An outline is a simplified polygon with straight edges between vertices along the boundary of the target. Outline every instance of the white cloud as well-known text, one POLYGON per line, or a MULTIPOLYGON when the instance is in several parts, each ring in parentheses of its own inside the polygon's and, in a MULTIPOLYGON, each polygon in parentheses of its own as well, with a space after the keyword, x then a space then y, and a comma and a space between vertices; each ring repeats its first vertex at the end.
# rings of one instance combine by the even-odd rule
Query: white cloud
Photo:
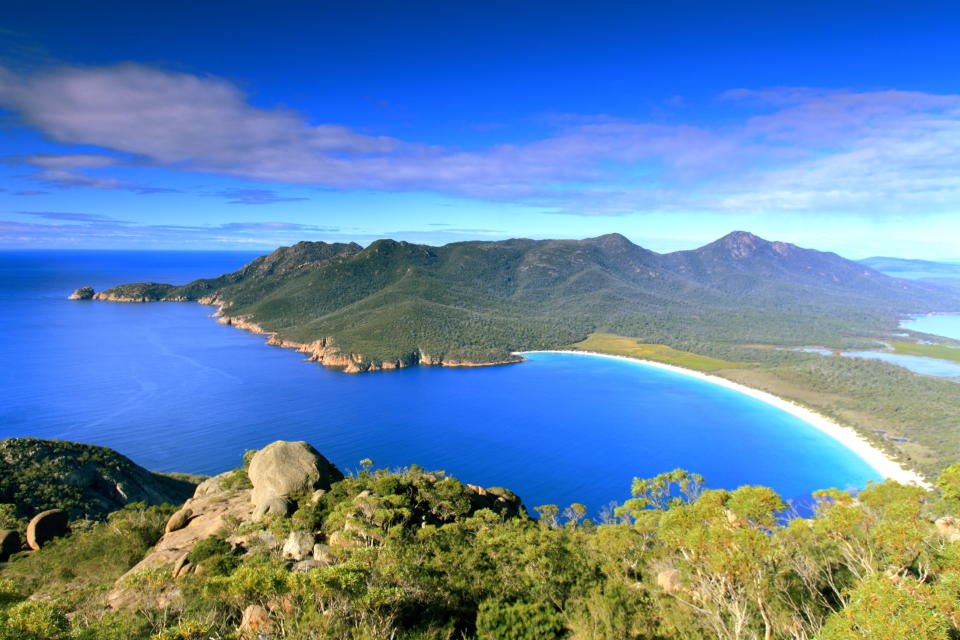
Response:
MULTIPOLYGON (((339 124, 309 122, 306 115, 287 109, 253 107, 245 94, 227 80, 129 64, 102 68, 62 68, 25 76, 0 69, 0 103, 58 143, 101 148, 104 153, 39 154, 8 159, 34 167, 34 178, 53 185, 156 191, 110 174, 115 166, 146 166, 233 176, 268 183, 387 190, 425 190, 486 199, 509 199, 580 215, 617 215, 654 210, 789 212, 830 210, 869 215, 915 215, 955 210, 960 194, 957 175, 960 146, 960 96, 900 91, 858 92, 804 88, 729 91, 722 97, 744 110, 741 119, 720 126, 660 124, 603 117, 557 118, 553 135, 525 144, 502 144, 470 152, 360 133, 339 124)), ((270 191, 236 195, 234 202, 257 204, 289 200, 270 191)))

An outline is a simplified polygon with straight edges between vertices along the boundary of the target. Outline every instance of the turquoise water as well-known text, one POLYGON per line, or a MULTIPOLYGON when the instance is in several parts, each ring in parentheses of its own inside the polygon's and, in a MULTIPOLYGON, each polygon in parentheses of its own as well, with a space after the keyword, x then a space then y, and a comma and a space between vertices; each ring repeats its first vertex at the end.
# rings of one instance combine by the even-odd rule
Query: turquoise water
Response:
POLYGON ((926 333, 943 336, 954 339, 960 340, 960 314, 936 314, 938 315, 919 316, 907 321, 901 323, 901 327, 911 330, 926 333))
POLYGON ((121 282, 152 280, 178 283, 235 269, 254 256, 234 253, 0 252, 0 328, 6 338, 0 347, 0 437, 27 436, 68 439, 110 446, 150 469, 213 474, 239 465, 242 452, 278 439, 307 440, 343 469, 355 469, 364 457, 389 468, 414 463, 430 469, 443 469, 469 483, 511 487, 529 504, 584 502, 594 514, 607 504, 628 498, 631 479, 683 467, 705 475, 710 486, 728 488, 749 484, 771 485, 787 498, 799 498, 820 487, 860 488, 878 474, 838 443, 794 417, 761 402, 716 385, 636 363, 572 354, 534 354, 523 364, 472 369, 424 368, 350 376, 304 362, 301 353, 264 346, 262 337, 220 325, 207 317, 213 309, 190 303, 118 304, 64 299, 76 286, 89 285, 99 289, 121 282))
POLYGON ((919 374, 951 378, 960 377, 960 364, 943 359, 898 354, 884 351, 841 352, 842 356, 881 360, 897 365, 919 374))

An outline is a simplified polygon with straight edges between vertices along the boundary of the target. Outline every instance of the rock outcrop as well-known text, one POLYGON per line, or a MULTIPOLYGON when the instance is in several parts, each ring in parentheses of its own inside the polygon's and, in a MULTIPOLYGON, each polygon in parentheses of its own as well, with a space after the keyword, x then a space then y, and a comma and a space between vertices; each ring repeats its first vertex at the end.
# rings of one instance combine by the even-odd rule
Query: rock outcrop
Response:
POLYGON ((267 637, 265 634, 271 630, 272 626, 269 612, 263 607, 259 605, 250 605, 244 609, 239 630, 243 638, 248 638, 252 639, 256 638, 267 637))
POLYGON ((38 550, 47 543, 55 538, 65 536, 69 530, 69 517, 66 511, 58 509, 52 509, 40 513, 33 517, 29 523, 26 531, 27 545, 34 550, 38 550))
POLYGON ((140 605, 143 596, 129 578, 144 570, 162 570, 175 579, 157 597, 157 604, 182 596, 180 580, 214 568, 227 556, 236 557, 265 552, 285 562, 289 571, 307 572, 341 562, 353 549, 382 543, 387 531, 396 525, 416 527, 449 522, 487 508, 501 517, 512 517, 523 510, 520 500, 507 489, 463 485, 456 480, 416 470, 396 474, 396 483, 377 484, 382 476, 373 474, 347 479, 327 459, 305 442, 276 441, 251 455, 246 471, 238 469, 207 479, 197 487, 194 496, 169 518, 163 536, 152 550, 117 582, 106 600, 114 609, 140 605), (378 486, 390 488, 387 496, 376 493, 378 486), (199 549, 198 543, 213 538, 199 549))
MULTIPOLYGON (((182 527, 165 533, 155 547, 124 576, 131 575, 147 569, 156 569, 164 567, 174 567, 177 574, 182 574, 189 570, 187 556, 197 543, 233 526, 238 522, 249 522, 251 518, 250 489, 232 490, 224 489, 219 492, 210 493, 187 501, 181 511, 189 511, 193 514, 182 527)), ((139 597, 137 591, 126 586, 123 576, 106 599, 112 607, 122 607, 135 604, 139 597)))
POLYGON ((315 537, 312 533, 303 531, 291 531, 282 548, 282 558, 299 562, 309 557, 312 557, 315 545, 315 537))
POLYGON ((94 298, 95 292, 93 288, 89 287, 81 287, 76 289, 73 293, 68 296, 68 299, 73 300, 89 300, 94 298))
POLYGON ((295 442, 277 441, 257 452, 251 459, 247 473, 253 486, 251 497, 254 506, 265 505, 269 502, 278 499, 285 500, 294 494, 307 495, 318 489, 329 490, 331 483, 343 479, 342 473, 310 445, 305 442, 295 442))
POLYGON ((0 562, 6 562, 11 555, 20 551, 22 546, 20 536, 18 532, 14 530, 0 530, 0 562))
POLYGON ((189 522, 193 514, 192 508, 182 508, 173 514, 169 519, 165 527, 165 533, 170 533, 184 528, 189 522))
POLYGON ((935 524, 938 533, 948 542, 953 542, 960 541, 960 520, 949 516, 936 519, 935 524))

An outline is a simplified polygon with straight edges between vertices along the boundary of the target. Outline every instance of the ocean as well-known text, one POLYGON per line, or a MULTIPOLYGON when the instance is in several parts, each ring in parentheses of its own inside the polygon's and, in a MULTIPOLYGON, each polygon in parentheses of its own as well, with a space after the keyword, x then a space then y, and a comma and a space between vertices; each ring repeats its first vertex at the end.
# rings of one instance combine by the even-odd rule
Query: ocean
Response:
POLYGON ((301 353, 263 345, 264 338, 210 320, 213 308, 190 303, 125 304, 65 299, 79 285, 101 290, 116 284, 140 281, 180 283, 237 269, 257 254, 226 252, 137 252, 25 251, 0 253, 0 359, 0 437, 26 436, 66 439, 111 447, 151 470, 214 474, 239 466, 243 452, 279 439, 308 441, 344 471, 356 470, 361 459, 372 458, 377 468, 416 464, 431 470, 443 470, 468 483, 512 488, 527 505, 585 503, 595 516, 611 503, 629 499, 631 480, 683 467, 705 476, 709 487, 730 489, 747 484, 770 485, 788 499, 800 499, 819 488, 860 489, 879 474, 842 445, 793 416, 743 394, 682 375, 630 362, 565 354, 535 354, 522 364, 469 369, 424 367, 351 376, 305 362, 301 353))

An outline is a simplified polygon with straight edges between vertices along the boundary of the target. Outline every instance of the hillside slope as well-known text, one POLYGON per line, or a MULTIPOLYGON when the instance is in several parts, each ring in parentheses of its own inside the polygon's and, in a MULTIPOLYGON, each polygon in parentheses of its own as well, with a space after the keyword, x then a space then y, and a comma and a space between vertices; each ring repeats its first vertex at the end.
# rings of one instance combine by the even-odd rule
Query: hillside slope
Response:
POLYGON ((28 518, 43 510, 56 508, 66 510, 71 518, 98 519, 131 503, 142 502, 149 505, 180 504, 192 495, 195 489, 195 482, 150 472, 109 448, 63 441, 32 438, 9 438, 0 441, 0 503, 15 504, 18 517, 28 518))
POLYGON ((496 242, 463 242, 437 247, 381 239, 368 246, 303 241, 260 258, 236 272, 179 286, 155 283, 126 284, 94 295, 95 299, 119 301, 192 300, 219 305, 225 322, 275 335, 276 343, 301 347, 319 361, 356 371, 418 364, 480 364, 515 360, 512 351, 558 347, 580 341, 592 331, 604 330, 666 343, 693 338, 725 343, 799 344, 882 334, 895 326, 899 314, 960 309, 960 295, 945 288, 893 278, 836 255, 765 240, 746 232, 735 232, 699 249, 665 254, 650 252, 616 233, 583 240, 511 240, 496 242))

